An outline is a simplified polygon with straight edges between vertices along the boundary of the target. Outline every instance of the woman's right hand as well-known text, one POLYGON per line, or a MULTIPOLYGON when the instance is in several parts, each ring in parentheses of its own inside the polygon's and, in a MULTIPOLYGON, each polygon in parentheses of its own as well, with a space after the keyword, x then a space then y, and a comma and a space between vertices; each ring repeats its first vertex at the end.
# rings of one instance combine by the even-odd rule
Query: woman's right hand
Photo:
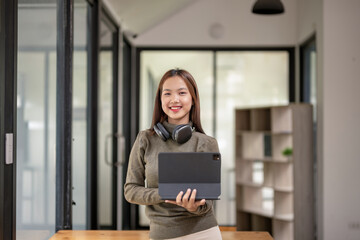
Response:
POLYGON ((189 212, 193 212, 197 211, 198 207, 206 204, 206 200, 204 199, 196 201, 196 189, 195 189, 191 191, 191 189, 188 189, 185 193, 185 194, 181 191, 177 196, 176 201, 169 200, 165 200, 166 203, 169 203, 177 205, 183 207, 189 211, 189 212))

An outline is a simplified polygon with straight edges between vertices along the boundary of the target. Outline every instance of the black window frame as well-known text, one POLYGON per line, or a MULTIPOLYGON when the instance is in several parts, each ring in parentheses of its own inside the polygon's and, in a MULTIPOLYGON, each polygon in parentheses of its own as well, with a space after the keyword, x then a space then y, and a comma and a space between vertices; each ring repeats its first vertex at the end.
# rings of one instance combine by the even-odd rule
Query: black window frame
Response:
POLYGON ((17 88, 17 10, 18 4, 17 0, 12 1, 0 0, 0 59, 0 239, 16 239, 16 134, 16 130, 17 88), (5 164, 5 134, 13 133, 13 164, 5 164))
POLYGON ((308 50, 314 49, 316 52, 316 36, 314 33, 312 36, 308 38, 305 42, 300 45, 300 102, 310 102, 309 96, 310 92, 310 80, 308 75, 309 71, 308 50))
MULTIPOLYGON (((133 124, 131 115, 132 115, 131 107, 132 101, 132 94, 133 90, 132 85, 132 71, 133 67, 132 60, 132 54, 134 51, 134 47, 126 36, 127 35, 122 35, 122 79, 123 87, 121 91, 122 97, 122 110, 125 113, 122 117, 123 121, 122 128, 122 132, 125 140, 124 153, 124 159, 128 159, 129 157, 132 145, 131 136, 132 131, 131 130, 133 124)), ((130 204, 125 198, 123 193, 122 195, 122 222, 121 227, 126 230, 135 229, 136 223, 136 219, 132 221, 131 212, 135 210, 133 204, 130 204)), ((122 183, 126 182, 126 177, 128 165, 128 161, 125 160, 123 165, 122 172, 122 183)))
POLYGON ((86 147, 87 154, 86 159, 87 163, 86 192, 87 203, 86 210, 86 229, 93 230, 99 229, 97 221, 98 217, 98 201, 97 194, 98 196, 97 185, 98 177, 97 168, 98 170, 97 161, 97 157, 98 153, 97 149, 98 127, 98 91, 97 93, 98 85, 98 79, 99 51, 100 11, 101 1, 94 0, 88 3, 88 21, 87 25, 88 29, 87 34, 87 39, 88 43, 87 48, 87 67, 88 65, 87 74, 87 106, 88 106, 86 115, 87 121, 87 142, 86 147))
POLYGON ((55 231, 62 230, 68 230, 72 229, 72 177, 71 179, 72 171, 71 167, 72 155, 72 102, 73 50, 73 30, 74 8, 74 0, 57 0, 57 58, 56 87, 57 91, 56 98, 56 180, 56 227, 55 231))

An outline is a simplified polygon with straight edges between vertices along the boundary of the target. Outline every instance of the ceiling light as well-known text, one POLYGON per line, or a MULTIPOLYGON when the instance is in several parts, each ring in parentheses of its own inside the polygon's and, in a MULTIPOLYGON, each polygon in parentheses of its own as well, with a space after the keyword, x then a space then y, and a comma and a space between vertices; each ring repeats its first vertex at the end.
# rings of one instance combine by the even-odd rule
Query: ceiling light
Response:
POLYGON ((257 0, 253 7, 252 12, 256 14, 279 14, 284 12, 284 7, 281 1, 279 0, 257 0))

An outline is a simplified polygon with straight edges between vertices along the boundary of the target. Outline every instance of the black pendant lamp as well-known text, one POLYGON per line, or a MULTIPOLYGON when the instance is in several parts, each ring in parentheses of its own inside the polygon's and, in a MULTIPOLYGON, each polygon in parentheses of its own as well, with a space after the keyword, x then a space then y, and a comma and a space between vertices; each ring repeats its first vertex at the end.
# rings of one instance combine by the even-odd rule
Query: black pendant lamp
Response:
POLYGON ((280 14, 284 12, 284 7, 281 1, 279 0, 257 0, 253 7, 252 12, 256 14, 268 14, 266 15, 275 14, 280 14))

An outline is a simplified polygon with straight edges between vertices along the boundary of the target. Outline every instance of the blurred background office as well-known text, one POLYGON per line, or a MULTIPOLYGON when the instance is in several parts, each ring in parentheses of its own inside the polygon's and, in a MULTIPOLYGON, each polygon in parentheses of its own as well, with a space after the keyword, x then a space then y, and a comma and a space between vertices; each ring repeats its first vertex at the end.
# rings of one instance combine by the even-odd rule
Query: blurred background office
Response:
MULTIPOLYGON (((16 122, 16 165, 12 175, 0 175, 5 182, 16 178, 15 185, 4 188, 17 193, 12 198, 16 212, 12 226, 18 239, 46 239, 58 229, 147 229, 148 223, 143 207, 129 204, 123 198, 122 188, 127 168, 127 158, 137 132, 150 127, 154 95, 161 76, 168 69, 177 67, 185 69, 193 74, 199 86, 203 126, 206 133, 217 138, 222 156, 222 196, 214 208, 220 226, 236 226, 235 172, 235 108, 285 105, 292 102, 305 102, 313 104, 314 163, 315 239, 360 239, 360 191, 358 187, 360 163, 357 148, 360 141, 360 111, 358 107, 360 84, 357 80, 360 73, 360 31, 357 26, 360 21, 360 2, 356 0, 283 0, 284 13, 272 15, 253 14, 252 9, 257 0, 131 0, 71 0, 67 1, 45 0, 19 0, 12 5, 1 0, 1 37, 6 30, 5 25, 8 19, 14 19, 17 29, 14 39, 17 43, 14 64, 17 69, 13 99, 17 111, 10 111, 16 122), (59 139, 59 118, 64 115, 71 132, 59 139), (57 176, 65 171, 71 174, 71 186, 59 187, 57 176), (70 155, 60 159, 59 141, 70 143, 70 155), (60 75, 59 60, 69 64, 68 76, 65 81, 60 75), (71 91, 61 95, 59 88, 63 82, 71 82, 71 91), (68 218, 60 219, 57 210, 61 209, 68 218), (69 115, 57 109, 66 107, 72 111, 69 115), (69 164, 59 169, 58 161, 63 161, 69 164), (60 34, 63 30, 71 36, 62 38, 60 34), (4 15, 8 7, 13 9, 12 14, 4 15), (71 45, 70 52, 66 52, 66 43, 71 45), (66 100, 71 101, 71 106, 66 106, 66 100)), ((8 53, 4 51, 1 55, 3 64, 8 53)), ((1 83, 5 82, 5 76, 1 75, 1 83)))

